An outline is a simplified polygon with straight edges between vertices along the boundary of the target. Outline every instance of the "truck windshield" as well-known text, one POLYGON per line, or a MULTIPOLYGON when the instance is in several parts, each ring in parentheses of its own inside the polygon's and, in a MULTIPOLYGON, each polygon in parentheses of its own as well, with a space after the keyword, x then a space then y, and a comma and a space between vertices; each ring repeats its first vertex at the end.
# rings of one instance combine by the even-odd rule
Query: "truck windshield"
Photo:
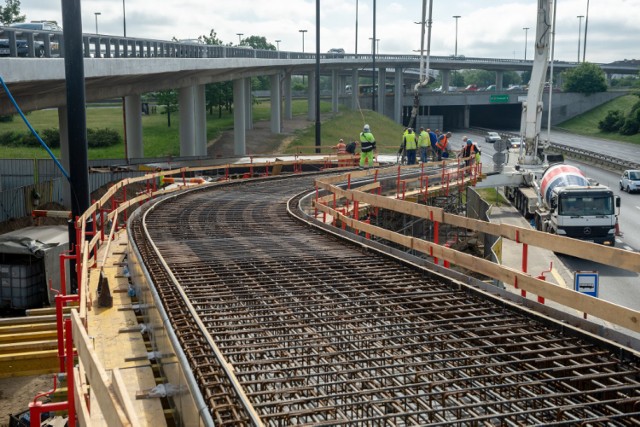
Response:
POLYGON ((559 215, 576 216, 612 215, 614 212, 613 198, 609 195, 603 195, 601 196, 574 196, 564 197, 560 199, 559 208, 559 215))

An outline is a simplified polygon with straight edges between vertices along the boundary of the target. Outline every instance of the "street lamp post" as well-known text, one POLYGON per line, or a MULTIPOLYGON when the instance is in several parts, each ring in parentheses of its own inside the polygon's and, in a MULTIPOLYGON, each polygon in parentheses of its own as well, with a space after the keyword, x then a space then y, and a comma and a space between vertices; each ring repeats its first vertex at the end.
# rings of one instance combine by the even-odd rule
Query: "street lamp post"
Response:
POLYGON ((305 34, 308 31, 305 29, 300 29, 299 32, 302 33, 302 51, 304 54, 305 50, 304 44, 305 34))
POLYGON ((458 58, 457 57, 458 35, 458 19, 462 16, 458 15, 454 15, 453 18, 455 18, 455 44, 454 57, 458 58))
POLYGON ((577 17, 579 20, 578 42, 578 46, 577 61, 579 64, 580 60, 580 53, 581 35, 581 26, 582 18, 584 18, 584 15, 578 15, 577 17))
POLYGON ((587 5, 585 21, 584 39, 583 48, 583 55, 582 62, 585 62, 586 51, 587 37, 588 18, 589 12, 589 0, 587 0, 587 5))
POLYGON ((98 34, 98 16, 101 15, 101 12, 94 12, 95 18, 95 33, 98 34))
POLYGON ((239 41, 238 43, 240 46, 241 42, 241 36, 245 35, 243 34, 245 33, 236 33, 236 34, 238 37, 238 41, 239 41))
POLYGON ((358 0, 356 0, 356 11, 355 30, 355 53, 357 56, 358 50, 358 0))
POLYGON ((529 27, 523 27, 523 30, 525 30, 525 42, 524 57, 524 61, 528 60, 527 59, 527 39, 529 27))
POLYGON ((277 49, 279 52, 279 42, 280 44, 281 40, 275 40, 275 41, 277 44, 277 49))
POLYGON ((126 15, 125 4, 125 0, 123 0, 123 35, 126 39, 126 15))

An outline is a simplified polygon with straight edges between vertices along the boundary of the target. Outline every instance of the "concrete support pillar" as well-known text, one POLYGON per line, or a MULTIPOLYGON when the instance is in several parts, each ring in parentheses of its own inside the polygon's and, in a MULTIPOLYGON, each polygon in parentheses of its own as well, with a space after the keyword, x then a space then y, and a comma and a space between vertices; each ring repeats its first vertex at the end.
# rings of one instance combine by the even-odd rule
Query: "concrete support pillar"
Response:
POLYGON ((253 102, 252 91, 251 78, 250 77, 243 79, 245 86, 245 93, 244 91, 245 99, 245 129, 249 130, 253 129, 253 123, 252 108, 253 102))
POLYGON ((141 95, 131 95, 124 98, 125 110, 125 129, 127 138, 126 151, 127 159, 139 159, 144 157, 144 152, 142 126, 141 105, 141 95))
POLYGON ((282 132, 281 125, 281 102, 282 98, 280 78, 280 74, 275 74, 270 76, 270 87, 271 115, 270 120, 271 132, 277 134, 282 132))
POLYGON ((463 128, 469 128, 470 126, 470 105, 469 106, 468 104, 464 106, 463 128))
POLYGON ((496 74, 496 91, 502 91, 503 89, 503 80, 504 72, 502 71, 497 71, 496 74))
POLYGON ((404 98, 403 87, 404 83, 403 76, 403 69, 396 66, 394 76, 394 109, 393 118, 397 123, 402 124, 403 104, 403 96, 404 98))
POLYGON ((283 84, 284 106, 284 115, 285 119, 290 120, 293 118, 292 111, 292 90, 291 81, 292 81, 290 72, 286 72, 284 76, 282 86, 283 84))
POLYGON ((352 109, 356 110, 357 109, 359 108, 358 95, 359 97, 359 75, 358 70, 359 69, 355 68, 352 71, 352 77, 351 81, 352 89, 352 109))
POLYGON ((332 70, 331 74, 332 102, 332 112, 336 113, 339 112, 339 85, 338 70, 332 70))
POLYGON ((442 77, 442 92, 448 92, 450 84, 451 70, 443 70, 441 71, 442 77))
MULTIPOLYGON (((69 140, 67 124, 67 117, 68 111, 66 107, 59 107, 58 110, 59 134, 60 138, 60 161, 64 169, 69 173, 70 169, 70 155, 69 140)), ((67 179, 63 177, 62 182, 62 199, 61 203, 69 210, 72 208, 70 183, 67 179)))
POLYGON ((246 117, 246 94, 245 96, 246 84, 245 79, 241 78, 233 81, 234 117, 234 154, 237 156, 242 156, 246 154, 246 127, 245 123, 246 117))
POLYGON ((386 88, 386 68, 378 68, 378 76, 377 83, 378 87, 377 98, 376 105, 377 103, 377 111, 382 114, 386 113, 385 112, 386 88))
MULTIPOLYGON (((180 88, 178 94, 180 125, 179 129, 180 133, 180 156, 193 156, 196 154, 195 147, 195 132, 194 119, 195 93, 193 85, 188 87, 180 88)), ((138 109, 138 115, 140 110, 138 109)))
POLYGON ((320 77, 314 72, 309 72, 308 77, 308 120, 315 121, 315 105, 316 101, 315 84, 315 78, 320 77))
POLYGON ((207 146, 208 142, 207 135, 206 106, 205 85, 199 85, 194 87, 195 95, 195 112, 194 116, 195 126, 195 155, 206 156, 207 154, 207 146))

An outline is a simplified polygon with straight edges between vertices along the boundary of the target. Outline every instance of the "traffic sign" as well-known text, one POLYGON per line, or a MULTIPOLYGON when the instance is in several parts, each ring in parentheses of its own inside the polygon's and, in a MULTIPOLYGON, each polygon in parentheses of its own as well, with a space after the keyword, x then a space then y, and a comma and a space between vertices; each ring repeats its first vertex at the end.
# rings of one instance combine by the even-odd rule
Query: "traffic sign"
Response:
POLYGON ((494 243, 491 247, 491 250, 496 259, 498 264, 502 264, 502 237, 500 236, 494 243))
POLYGON ((578 292, 598 298, 598 288, 599 276, 597 271, 576 271, 574 277, 574 289, 578 292))
POLYGON ((497 94, 495 95, 490 95, 490 103, 508 103, 509 101, 509 95, 507 94, 497 94))
POLYGON ((501 152, 506 150, 507 148, 507 141, 503 140, 499 140, 494 143, 494 150, 497 152, 501 152))

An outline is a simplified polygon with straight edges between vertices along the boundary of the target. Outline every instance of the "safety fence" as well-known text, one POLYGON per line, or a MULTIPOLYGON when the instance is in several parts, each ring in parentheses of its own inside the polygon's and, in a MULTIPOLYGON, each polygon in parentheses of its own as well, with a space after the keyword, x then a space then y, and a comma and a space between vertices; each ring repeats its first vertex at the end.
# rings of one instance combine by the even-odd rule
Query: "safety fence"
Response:
MULTIPOLYGON (((363 187, 355 188, 349 184, 354 180, 362 181, 365 177, 376 183, 377 175, 366 171, 359 171, 328 178, 323 177, 316 180, 317 189, 330 193, 314 200, 315 217, 326 223, 329 216, 331 224, 341 224, 345 227, 422 254, 433 259, 436 264, 441 259, 447 264, 454 264, 510 285, 517 289, 537 295, 540 302, 547 299, 577 311, 603 320, 635 332, 640 332, 640 312, 571 290, 560 287, 527 273, 529 245, 640 273, 640 254, 633 252, 550 234, 526 228, 505 224, 491 223, 445 212, 442 208, 412 202, 405 199, 402 192, 397 190, 392 194, 379 194, 376 188, 363 187), (359 217, 363 205, 370 209, 383 209, 433 222, 434 229, 444 225, 505 238, 522 245, 522 271, 449 248, 437 241, 435 231, 433 242, 416 237, 405 235, 372 225, 359 217), (336 185, 347 182, 346 188, 336 185)), ((468 185, 471 177, 464 178, 464 183, 458 179, 444 178, 439 187, 454 185, 468 185)), ((452 174, 444 169, 439 178, 452 174)), ((397 188, 407 188, 401 182, 397 188)), ((438 191, 437 187, 429 191, 438 191)))
MULTIPOLYGON (((319 159, 296 159, 285 161, 270 161, 262 163, 230 164, 213 166, 191 167, 149 173, 142 176, 125 179, 114 184, 100 199, 96 201, 79 217, 74 219, 77 245, 63 258, 75 265, 74 278, 77 285, 76 293, 72 293, 72 287, 66 283, 65 262, 61 260, 61 292, 55 297, 58 338, 58 350, 60 377, 67 377, 67 400, 63 402, 42 403, 39 399, 53 392, 39 394, 29 405, 31 426, 39 426, 41 414, 53 411, 67 411, 69 417, 67 426, 73 427, 77 421, 82 425, 91 425, 91 409, 88 404, 90 393, 97 403, 107 426, 136 426, 140 425, 119 369, 106 370, 97 355, 87 329, 89 312, 92 304, 89 286, 92 277, 100 276, 110 245, 116 232, 124 228, 129 211, 151 199, 164 196, 191 186, 202 185, 214 185, 232 180, 277 175, 284 173, 302 173, 305 169, 322 170, 342 167, 341 159, 336 156, 327 156, 319 159), (134 194, 128 188, 136 184, 137 188, 143 182, 145 189, 134 194), (63 311, 73 308, 71 316, 63 316, 63 311), (104 259, 98 260, 98 251, 103 250, 104 259), (161 182, 170 185, 161 189, 157 186, 161 182), (214 179, 204 178, 207 174, 212 175, 214 179)), ((68 216, 69 213, 51 212, 49 216, 68 216)))

